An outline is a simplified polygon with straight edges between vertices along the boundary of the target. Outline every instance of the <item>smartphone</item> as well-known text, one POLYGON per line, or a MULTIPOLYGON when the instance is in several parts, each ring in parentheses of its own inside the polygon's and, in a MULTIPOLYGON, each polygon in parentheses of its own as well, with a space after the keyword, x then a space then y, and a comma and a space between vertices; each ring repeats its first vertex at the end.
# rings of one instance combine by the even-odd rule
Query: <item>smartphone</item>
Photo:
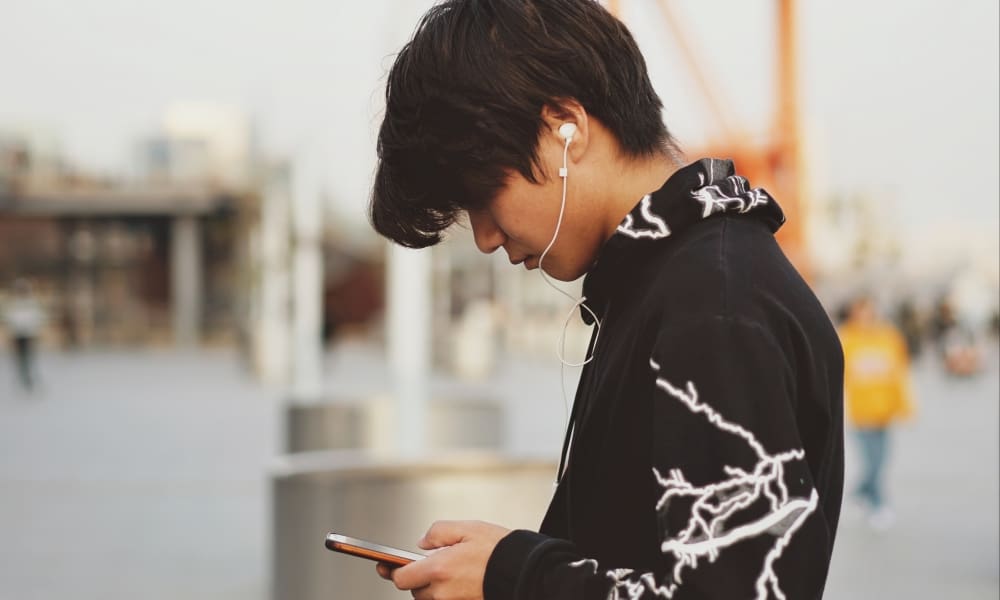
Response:
POLYGON ((426 557, 423 555, 335 533, 329 533, 326 539, 325 545, 330 550, 396 566, 402 566, 426 557))

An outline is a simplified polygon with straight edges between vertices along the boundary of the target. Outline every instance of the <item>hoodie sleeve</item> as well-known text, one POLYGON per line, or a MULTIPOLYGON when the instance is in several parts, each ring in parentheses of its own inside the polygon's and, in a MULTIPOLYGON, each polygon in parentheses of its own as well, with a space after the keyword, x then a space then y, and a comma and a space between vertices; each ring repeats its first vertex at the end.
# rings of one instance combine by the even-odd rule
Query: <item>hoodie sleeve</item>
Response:
POLYGON ((726 317, 705 317, 661 333, 648 364, 653 407, 653 452, 649 475, 656 483, 656 495, 649 499, 658 517, 661 564, 655 572, 639 572, 628 565, 602 564, 582 554, 569 542, 526 531, 515 531, 499 543, 488 565, 484 587, 485 600, 612 600, 774 598, 818 598, 822 594, 832 543, 806 459, 797 422, 795 379, 788 354, 759 324, 726 317))

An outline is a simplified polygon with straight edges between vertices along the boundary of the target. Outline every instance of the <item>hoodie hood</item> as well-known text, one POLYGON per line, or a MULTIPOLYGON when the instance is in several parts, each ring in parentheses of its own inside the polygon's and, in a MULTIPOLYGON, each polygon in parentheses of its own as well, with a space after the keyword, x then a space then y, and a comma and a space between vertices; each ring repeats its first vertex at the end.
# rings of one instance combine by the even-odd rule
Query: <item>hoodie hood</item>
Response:
MULTIPOLYGON (((658 191, 643 197, 622 221, 603 247, 596 262, 584 280, 584 294, 587 299, 586 303, 600 318, 607 309, 606 290, 612 289, 614 281, 645 255, 662 245, 670 243, 673 237, 702 220, 726 213, 745 215, 762 220, 774 234, 786 220, 781 208, 769 193, 761 188, 752 188, 747 179, 735 173, 734 163, 730 160, 706 158, 682 168, 673 174, 658 191)), ((585 309, 581 313, 586 323, 593 324, 593 318, 585 309)))

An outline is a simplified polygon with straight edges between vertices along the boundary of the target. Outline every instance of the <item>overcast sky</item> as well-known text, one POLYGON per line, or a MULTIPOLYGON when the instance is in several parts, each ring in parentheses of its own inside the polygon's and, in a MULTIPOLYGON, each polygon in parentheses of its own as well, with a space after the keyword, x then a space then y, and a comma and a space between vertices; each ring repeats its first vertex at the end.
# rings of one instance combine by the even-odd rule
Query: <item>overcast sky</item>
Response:
MULTIPOLYGON (((328 191, 339 219, 361 225, 370 180, 384 71, 429 2, 418 0, 295 0, 286 2, 255 0, 36 0, 6 3, 0 25, 0 130, 25 127, 53 135, 73 162, 102 171, 127 172, 133 141, 157 130, 164 108, 177 101, 216 102, 240 107, 255 119, 263 149, 274 155, 292 155, 302 163, 301 189, 328 191)), ((886 203, 909 244, 995 246, 1000 213, 997 193, 1000 121, 998 7, 996 0, 839 0, 801 0, 800 29, 803 107, 818 195, 867 193, 886 203)), ((708 71, 743 126, 764 131, 772 109, 773 0, 679 0, 674 2, 708 71)), ((696 94, 652 0, 621 0, 665 104, 668 123, 688 146, 711 134, 713 125, 696 94)))

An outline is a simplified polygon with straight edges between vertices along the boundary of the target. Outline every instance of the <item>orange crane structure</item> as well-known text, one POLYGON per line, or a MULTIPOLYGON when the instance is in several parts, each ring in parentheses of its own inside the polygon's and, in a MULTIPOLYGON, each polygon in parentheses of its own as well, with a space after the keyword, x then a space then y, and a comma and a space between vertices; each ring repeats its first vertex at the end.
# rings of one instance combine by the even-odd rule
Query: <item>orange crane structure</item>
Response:
MULTIPOLYGON (((764 187, 777 198, 786 216, 786 223, 778 232, 777 237, 787 255, 808 280, 810 270, 806 251, 803 207, 804 181, 798 90, 797 0, 776 0, 776 36, 775 55, 776 87, 770 132, 763 141, 753 139, 747 130, 736 123, 721 96, 713 86, 705 68, 699 62, 697 53, 670 0, 656 0, 660 13, 705 103, 722 132, 721 136, 690 152, 694 156, 711 156, 733 159, 739 173, 747 177, 755 186, 764 187)), ((607 0, 606 7, 620 18, 623 0, 607 0)))

